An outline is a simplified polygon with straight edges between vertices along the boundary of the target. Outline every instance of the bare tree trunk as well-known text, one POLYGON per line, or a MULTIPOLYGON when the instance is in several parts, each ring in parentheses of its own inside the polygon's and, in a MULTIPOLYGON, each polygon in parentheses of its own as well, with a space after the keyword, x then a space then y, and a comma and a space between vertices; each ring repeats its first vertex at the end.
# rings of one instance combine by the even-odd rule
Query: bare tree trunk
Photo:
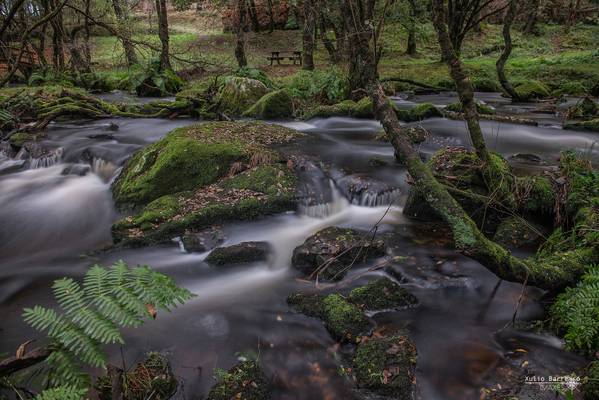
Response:
POLYGON ((358 99, 362 95, 367 86, 378 79, 376 64, 376 51, 374 50, 376 43, 371 50, 369 42, 374 35, 372 23, 375 0, 341 0, 341 11, 343 18, 346 33, 350 36, 348 49, 349 63, 349 84, 352 97, 358 99), (364 23, 364 21, 369 21, 369 25, 364 23), (370 63, 374 63, 374 67, 370 66, 370 63))
POLYGON ((470 137, 474 148, 480 160, 485 164, 489 165, 491 160, 489 152, 486 146, 481 128, 474 98, 474 91, 470 79, 465 70, 448 32, 447 19, 447 14, 443 0, 433 0, 433 23, 436 29, 443 59, 447 64, 449 68, 450 74, 455 84, 461 102, 465 120, 466 120, 470 137))
POLYGON ((166 0, 156 0, 156 8, 158 20, 158 32, 161 43, 160 62, 160 66, 161 70, 172 69, 170 62, 169 38, 168 25, 168 17, 167 13, 166 0))
POLYGON ((528 3, 527 10, 526 22, 523 31, 526 34, 538 34, 537 28, 538 16, 541 4, 541 0, 527 0, 528 3))
POLYGON ((417 54, 416 33, 416 21, 418 17, 419 13, 418 5, 416 0, 409 0, 410 8, 410 18, 408 28, 408 33, 406 54, 413 56, 417 54))
POLYGON ((274 17, 273 0, 268 0, 267 3, 268 7, 269 21, 269 33, 271 33, 274 31, 275 23, 274 17))
POLYGON ((246 7, 246 0, 237 0, 237 4, 238 10, 239 21, 236 32, 236 41, 235 56, 237 60, 239 68, 247 67, 247 61, 245 51, 245 46, 246 16, 247 12, 246 7))
MULTIPOLYGON (((56 70, 63 70, 65 65, 64 52, 64 27, 63 22, 62 13, 58 13, 55 17, 50 20, 50 24, 53 30, 52 35, 53 64, 56 70)), ((54 0, 51 0, 48 4, 53 11, 57 6, 54 0)))
POLYGON ((510 56, 512 49, 511 30, 511 26, 516 16, 517 10, 517 0, 510 0, 509 6, 504 18, 503 30, 504 46, 502 53, 496 63, 496 68, 499 81, 502 87, 513 100, 517 100, 518 96, 516 92, 506 76, 505 71, 505 65, 510 56))
POLYGON ((339 62, 339 55, 338 50, 334 45, 332 40, 328 38, 327 33, 327 26, 325 17, 321 14, 318 18, 320 28, 319 33, 320 39, 328 53, 331 62, 335 63, 339 62))
POLYGON ((123 0, 112 0, 112 3, 115 14, 117 24, 117 28, 120 34, 127 64, 129 67, 138 63, 138 59, 133 45, 131 42, 131 19, 130 21, 127 5, 122 3, 123 0))
POLYGON ((313 58, 314 46, 315 20, 316 17, 313 0, 303 0, 303 7, 304 15, 302 40, 303 46, 303 70, 314 70, 314 62, 313 58))
POLYGON ((257 8, 255 2, 255 0, 249 0, 249 15, 251 20, 253 32, 259 32, 260 30, 260 25, 258 19, 257 12, 257 8))

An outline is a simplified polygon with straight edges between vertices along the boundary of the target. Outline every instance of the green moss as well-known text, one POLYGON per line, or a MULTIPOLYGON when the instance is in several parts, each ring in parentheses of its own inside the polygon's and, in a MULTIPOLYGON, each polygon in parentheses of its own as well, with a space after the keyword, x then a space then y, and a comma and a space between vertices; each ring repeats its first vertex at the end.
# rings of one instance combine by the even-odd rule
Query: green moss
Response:
POLYGON ((594 400, 599 398, 599 361, 594 361, 589 364, 586 370, 585 378, 583 380, 583 384, 582 389, 584 396, 584 400, 594 400))
POLYGON ((539 176, 529 176, 525 177, 519 177, 515 179, 516 189, 516 198, 519 209, 526 213, 537 214, 552 214, 554 209, 556 200, 555 196, 555 192, 551 183, 547 177, 539 176))
MULTIPOLYGON (((495 114, 495 110, 491 107, 485 104, 478 102, 476 104, 476 108, 478 113, 484 115, 491 115, 495 114)), ((445 110, 455 112, 462 112, 462 104, 459 102, 448 105, 445 109, 445 110)))
POLYGON ((330 294, 323 299, 322 310, 322 317, 328 330, 337 340, 350 342, 354 342, 358 340, 360 335, 366 332, 369 328, 369 322, 362 312, 357 306, 350 303, 339 294, 330 294))
POLYGON ((417 354, 414 344, 406 336, 391 336, 393 337, 369 339, 360 344, 356 351, 353 364, 358 386, 374 391, 378 394, 391 396, 395 399, 406 400, 412 399, 412 395, 415 376, 415 370, 417 354))
POLYGON ((561 153, 560 162, 560 170, 567 180, 567 195, 565 204, 568 215, 574 217, 578 210, 593 201, 593 199, 599 197, 599 172, 593 169, 589 162, 578 157, 574 152, 569 151, 561 153))
POLYGON ((275 85, 271 79, 267 75, 263 70, 256 68, 251 68, 246 66, 241 68, 235 72, 235 76, 240 77, 248 78, 262 82, 266 87, 270 89, 274 89, 275 85))
POLYGON ((528 101, 536 99, 542 99, 550 97, 550 91, 548 87, 544 84, 538 81, 531 80, 526 82, 525 82, 518 85, 514 88, 518 96, 519 100, 528 101))
POLYGON ((507 248, 517 248, 538 243, 541 237, 539 231, 540 229, 529 222, 517 216, 512 216, 501 221, 493 238, 493 241, 507 248))
POLYGON ((351 302, 356 304, 367 310, 376 310, 396 308, 409 307, 416 305, 418 301, 416 297, 400 286, 396 283, 386 278, 381 278, 370 282, 367 285, 353 289, 350 293, 347 299, 351 302))
POLYGON ((207 400, 228 400, 232 399, 255 400, 266 400, 271 398, 271 390, 269 382, 256 361, 247 361, 233 367, 227 371, 216 370, 216 376, 219 381, 211 390, 208 395, 207 400))
POLYGON ((9 143, 13 146, 17 148, 20 148, 27 142, 35 140, 35 135, 32 134, 28 132, 17 132, 13 134, 12 134, 9 139, 9 143))
POLYGON ((283 89, 269 93, 260 98, 258 101, 243 113, 244 116, 265 119, 279 119, 292 117, 293 111, 293 100, 286 90, 283 89))
POLYGON ((305 113, 304 118, 309 119, 319 117, 323 117, 323 118, 335 116, 351 116, 353 111, 356 106, 355 102, 351 100, 346 100, 339 103, 332 105, 319 105, 305 113))
POLYGON ((240 77, 228 77, 218 93, 218 99, 220 106, 220 110, 231 115, 240 115, 268 92, 268 88, 260 81, 252 79, 240 77))
POLYGON ((415 122, 423 120, 428 118, 439 117, 443 115, 433 104, 429 103, 422 103, 410 109, 406 110, 405 109, 397 110, 397 114, 399 119, 406 122, 415 122))
POLYGON ((324 296, 316 294, 295 293, 288 296, 287 303, 293 308, 299 312, 304 314, 308 316, 322 318, 323 316, 323 302, 324 296))
POLYGON ((296 181, 295 175, 287 168, 283 168, 276 166, 264 165, 235 176, 222 182, 222 187, 230 189, 247 189, 271 195, 288 194, 292 193, 295 187, 296 181))
POLYGON ((492 79, 484 76, 480 77, 475 76, 472 80, 472 83, 474 90, 482 92, 500 92, 502 89, 500 84, 497 79, 492 79))
POLYGON ((147 224, 154 224, 162 222, 175 216, 180 210, 180 205, 177 196, 173 195, 165 195, 151 202, 144 208, 142 213, 132 219, 135 225, 148 226, 147 224))
POLYGON ((592 131, 597 132, 599 132, 599 118, 595 118, 587 121, 583 121, 570 123, 565 124, 563 128, 566 129, 580 129, 592 131))
POLYGON ((180 129, 169 133, 166 137, 142 150, 136 152, 128 162, 113 186, 113 195, 117 204, 128 204, 139 205, 144 204, 163 195, 191 189, 200 186, 210 184, 226 174, 230 165, 234 162, 244 158, 243 146, 238 143, 203 143, 189 136, 187 129, 180 129))
POLYGON ((352 112, 352 116, 359 118, 373 118, 374 116, 373 104, 370 97, 364 97, 356 103, 352 112))

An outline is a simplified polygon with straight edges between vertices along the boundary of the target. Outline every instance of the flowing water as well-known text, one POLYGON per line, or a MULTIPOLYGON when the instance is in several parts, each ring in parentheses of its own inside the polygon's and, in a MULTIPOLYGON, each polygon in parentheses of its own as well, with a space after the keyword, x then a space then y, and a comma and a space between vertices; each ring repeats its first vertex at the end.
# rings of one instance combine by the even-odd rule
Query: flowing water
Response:
MULTIPOLYGON (((372 140, 381 126, 375 121, 336 118, 284 123, 308 134, 301 144, 303 152, 312 157, 311 172, 301 177, 303 190, 320 195, 320 201, 301 202, 299 210, 250 222, 223 225, 227 245, 250 240, 264 240, 272 243, 276 253, 268 262, 222 269, 211 268, 203 261, 207 254, 185 253, 175 241, 171 245, 102 251, 110 242, 110 225, 119 218, 110 194, 110 184, 123 162, 136 150, 158 139, 174 128, 188 124, 190 120, 114 119, 74 124, 52 124, 41 157, 25 153, 10 158, 0 154, 0 311, 4 317, 0 331, 0 352, 13 352, 21 343, 36 336, 20 319, 21 309, 37 304, 50 305, 50 281, 63 276, 81 277, 92 263, 107 265, 121 259, 132 265, 146 264, 173 277, 197 295, 196 299, 137 330, 127 330, 123 355, 128 367, 150 350, 167 352, 183 384, 177 398, 201 398, 214 382, 212 368, 230 368, 240 357, 257 354, 275 387, 275 399, 352 399, 355 395, 347 381, 338 373, 340 365, 349 366, 350 350, 335 344, 320 321, 294 312, 286 304, 285 298, 294 291, 332 290, 331 285, 304 282, 289 265, 293 249, 313 233, 328 226, 344 226, 368 229, 382 218, 381 229, 392 234, 391 256, 405 256, 405 261, 393 264, 386 272, 368 270, 381 260, 356 266, 335 288, 343 292, 385 273, 398 280, 421 300, 418 308, 372 315, 378 327, 407 329, 418 347, 417 399, 479 399, 479 386, 493 381, 502 367, 527 362, 530 371, 540 374, 572 372, 585 361, 562 349, 562 343, 554 337, 513 330, 510 325, 522 286, 501 281, 476 262, 454 253, 443 228, 408 220, 400 213, 407 191, 405 170, 393 163, 393 149, 386 143, 372 140), (373 167, 373 157, 387 162, 373 167)), ((558 130, 550 124, 539 127, 482 122, 489 146, 529 171, 555 167, 560 150, 573 149, 595 162, 599 161, 596 134, 558 130), (517 156, 531 152, 537 158, 523 157, 517 156)), ((445 145, 469 145, 464 122, 437 118, 421 123, 433 135, 419 148, 425 158, 445 145)), ((544 317, 540 290, 527 288, 517 318, 527 320, 544 317)), ((453 102, 451 94, 412 99, 442 104, 453 102)), ((119 348, 110 348, 112 361, 122 363, 119 348)), ((400 106, 411 106, 399 99, 400 106)))

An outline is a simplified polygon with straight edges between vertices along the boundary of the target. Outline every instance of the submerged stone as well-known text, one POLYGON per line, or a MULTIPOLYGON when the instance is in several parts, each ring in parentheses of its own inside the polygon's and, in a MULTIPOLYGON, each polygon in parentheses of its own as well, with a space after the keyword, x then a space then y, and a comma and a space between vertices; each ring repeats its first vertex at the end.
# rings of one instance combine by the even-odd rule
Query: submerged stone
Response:
POLYGON ((371 338, 360 343, 355 354, 353 365, 358 386, 381 395, 390 396, 395 399, 406 400, 412 399, 415 382, 415 371, 417 355, 415 344, 406 336, 398 335, 389 337, 377 338, 371 338))
POLYGON ((266 242, 243 242, 238 244, 225 247, 219 247, 213 250, 208 256, 205 261, 210 264, 220 266, 230 264, 236 264, 256 262, 266 260, 272 252, 272 248, 270 244, 266 242))
POLYGON ((396 283, 387 278, 381 278, 370 282, 366 285, 353 289, 349 294, 347 300, 362 307, 363 309, 371 311, 389 309, 412 307, 418 304, 418 299, 413 295, 396 283))
POLYGON ((224 240, 224 236, 221 230, 216 227, 211 227, 199 231, 199 232, 190 231, 186 232, 181 238, 184 247, 187 252, 204 252, 212 249, 221 244, 224 240))
POLYGON ((354 263, 362 262, 370 258, 385 256, 385 245, 381 239, 370 240, 365 234, 352 229, 335 227, 331 227, 320 231, 310 237, 301 245, 294 250, 292 260, 293 267, 310 277, 328 280, 340 280, 354 263))
POLYGON ((248 400, 266 400, 271 398, 271 389, 270 384, 267 378, 256 361, 247 361, 237 365, 226 371, 221 372, 218 377, 219 381, 210 391, 206 400, 229 400, 233 399, 248 400))

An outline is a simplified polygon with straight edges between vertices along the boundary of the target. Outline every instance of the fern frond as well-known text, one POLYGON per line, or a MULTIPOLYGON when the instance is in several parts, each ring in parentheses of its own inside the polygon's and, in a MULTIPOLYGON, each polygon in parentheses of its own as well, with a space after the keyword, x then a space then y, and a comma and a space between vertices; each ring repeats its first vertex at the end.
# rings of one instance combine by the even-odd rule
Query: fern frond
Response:
POLYGON ((76 359, 68 350, 57 347, 51 354, 46 361, 50 369, 49 383, 53 386, 58 387, 64 385, 77 388, 84 388, 88 387, 91 381, 90 376, 82 372, 79 362, 76 359))
POLYGON ((85 398, 87 390, 76 387, 70 386, 61 386, 45 390, 36 396, 34 400, 82 400, 85 398))

